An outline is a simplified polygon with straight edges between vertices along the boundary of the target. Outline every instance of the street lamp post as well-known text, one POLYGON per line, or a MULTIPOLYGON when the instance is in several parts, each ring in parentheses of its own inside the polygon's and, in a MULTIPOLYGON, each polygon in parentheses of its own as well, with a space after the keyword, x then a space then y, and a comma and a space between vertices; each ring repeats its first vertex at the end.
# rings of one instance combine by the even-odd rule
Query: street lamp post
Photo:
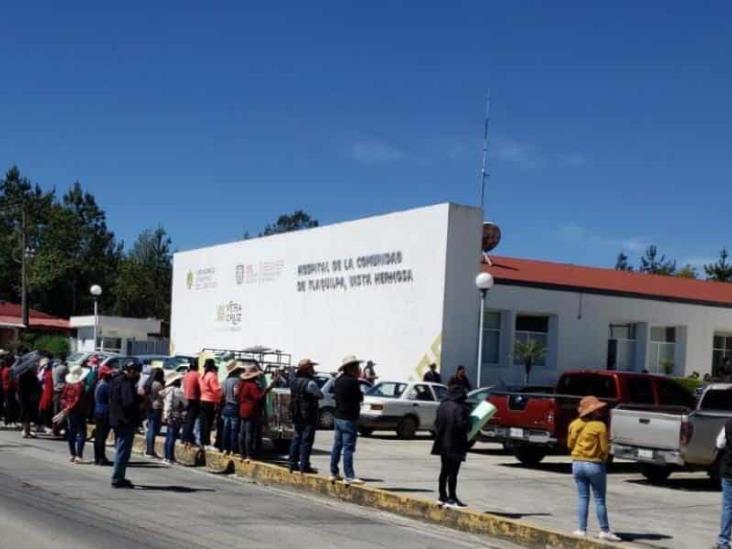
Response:
POLYGON ((485 301, 487 293, 492 287, 494 283, 493 277, 490 273, 484 272, 477 275, 475 282, 476 287, 480 291, 481 299, 479 323, 478 351, 477 368, 477 383, 476 387, 481 387, 482 377, 483 342, 484 318, 485 301))
POLYGON ((102 295, 102 290, 101 286, 95 284, 90 287, 90 293, 93 297, 94 303, 94 315, 93 344, 93 351, 97 350, 98 324, 98 297, 102 295))

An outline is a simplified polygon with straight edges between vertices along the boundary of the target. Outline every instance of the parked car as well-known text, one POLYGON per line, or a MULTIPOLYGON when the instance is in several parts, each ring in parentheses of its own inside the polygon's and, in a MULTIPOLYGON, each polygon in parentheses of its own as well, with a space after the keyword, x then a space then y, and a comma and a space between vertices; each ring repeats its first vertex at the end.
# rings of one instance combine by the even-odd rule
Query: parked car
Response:
POLYGON ((631 407, 621 406, 612 411, 612 450, 616 457, 633 460, 639 463, 641 473, 652 482, 663 482, 675 470, 705 470, 714 482, 719 482, 719 453, 716 448, 716 438, 725 424, 732 416, 732 384, 716 383, 707 386, 697 404, 692 395, 685 390, 683 392, 672 386, 660 387, 663 392, 659 395, 660 405, 652 405, 631 407))
MULTIPOLYGON (((335 405, 334 386, 337 376, 325 374, 316 374, 316 380, 323 394, 323 398, 319 402, 319 423, 318 428, 324 430, 333 430, 335 419, 334 415, 335 405), (324 378, 324 383, 320 383, 324 378)), ((371 389, 372 384, 365 379, 358 379, 362 393, 366 394, 367 391, 371 389)))
POLYGON ((95 356, 100 360, 100 365, 105 364, 114 369, 117 360, 124 357, 122 355, 105 351, 96 351, 94 352, 74 352, 67 357, 67 363, 69 366, 77 364, 84 364, 90 357, 95 356))
POLYGON ((568 452, 566 442, 569 424, 576 418, 579 400, 584 396, 593 395, 608 403, 611 409, 620 404, 641 404, 646 397, 639 389, 650 384, 655 404, 657 396, 662 390, 656 387, 673 381, 663 376, 607 370, 574 370, 561 375, 553 391, 545 393, 502 391, 495 390, 488 399, 498 410, 482 432, 490 440, 503 443, 506 448, 513 452, 516 458, 525 465, 536 465, 549 453, 564 453, 568 452))
POLYGON ((437 408, 441 400, 447 396, 447 387, 441 384, 421 382, 402 382, 384 381, 378 383, 366 392, 361 409, 361 416, 359 422, 359 431, 363 436, 368 436, 375 430, 395 430, 398 436, 403 439, 412 439, 418 431, 433 431, 437 408))

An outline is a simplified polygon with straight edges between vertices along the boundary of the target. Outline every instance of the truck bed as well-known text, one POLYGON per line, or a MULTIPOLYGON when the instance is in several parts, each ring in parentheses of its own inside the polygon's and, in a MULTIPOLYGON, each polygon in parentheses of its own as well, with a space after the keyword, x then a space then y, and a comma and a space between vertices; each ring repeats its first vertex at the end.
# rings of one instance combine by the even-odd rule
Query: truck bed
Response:
POLYGON ((651 410, 634 407, 619 407, 612 410, 611 433, 611 438, 613 445, 633 446, 638 448, 640 452, 652 455, 641 450, 680 450, 680 443, 681 427, 685 415, 684 410, 678 409, 660 410, 656 409, 651 410))

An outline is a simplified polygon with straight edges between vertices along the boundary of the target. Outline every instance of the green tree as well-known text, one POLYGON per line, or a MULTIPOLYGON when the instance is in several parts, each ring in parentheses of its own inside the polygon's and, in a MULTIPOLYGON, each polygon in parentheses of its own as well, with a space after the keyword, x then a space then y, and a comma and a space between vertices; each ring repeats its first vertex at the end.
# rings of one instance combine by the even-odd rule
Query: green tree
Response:
POLYGON ((118 275, 113 291, 116 300, 114 310, 119 315, 143 318, 152 317, 167 321, 170 317, 170 302, 172 275, 172 261, 171 240, 163 228, 159 227, 153 230, 145 230, 139 235, 132 248, 121 261, 118 275))
POLYGON ((514 349, 515 354, 522 362, 524 366, 524 382, 528 385, 530 381, 530 376, 533 365, 539 360, 544 357, 547 351, 546 347, 540 342, 534 339, 530 339, 524 342, 524 341, 515 340, 514 349))
POLYGON ((635 269, 631 266, 628 260, 628 256, 624 252, 620 252, 617 257, 615 266, 615 270, 624 271, 632 271, 635 269))
POLYGON ((669 275, 673 275, 676 270, 676 261, 667 259, 665 255, 659 255, 656 245, 650 245, 646 250, 644 255, 640 260, 640 264, 639 271, 650 274, 669 275))
POLYGON ((301 210, 297 210, 291 214, 284 214, 278 217, 277 221, 273 224, 268 224, 259 236, 265 236, 311 228, 319 226, 319 222, 308 214, 301 210))
POLYGON ((698 273, 696 267, 689 264, 686 264, 683 268, 679 270, 676 274, 677 277, 691 279, 698 279, 698 273))
POLYGON ((725 247, 723 248, 720 253, 719 259, 715 263, 709 264, 704 266, 704 270, 709 280, 724 282, 732 282, 732 264, 728 260, 728 253, 725 247))

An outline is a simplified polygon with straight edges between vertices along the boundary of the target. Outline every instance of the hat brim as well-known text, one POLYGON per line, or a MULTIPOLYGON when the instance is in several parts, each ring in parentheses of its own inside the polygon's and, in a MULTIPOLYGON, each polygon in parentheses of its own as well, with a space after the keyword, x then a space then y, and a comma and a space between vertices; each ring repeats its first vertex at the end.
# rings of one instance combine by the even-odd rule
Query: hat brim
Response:
POLYGON ((590 406, 584 410, 579 410, 579 417, 582 418, 594 412, 604 408, 607 406, 607 402, 599 402, 590 406))
POLYGON ((70 373, 66 375, 64 379, 67 384, 72 384, 77 383, 84 380, 90 371, 88 368, 83 368, 79 375, 70 373))
POLYGON ((350 366, 355 365, 359 366, 364 363, 363 362, 362 360, 354 360, 343 364, 339 367, 339 371, 341 371, 350 366))
POLYGON ((165 382, 165 386, 168 387, 177 381, 178 381, 182 380, 184 376, 182 375, 175 375, 177 376, 173 377, 165 382))
POLYGON ((260 371, 257 371, 259 372, 246 373, 242 374, 241 379, 244 380, 254 379, 262 376, 264 372, 260 371))
POLYGON ((297 371, 300 372, 304 371, 308 369, 313 368, 319 364, 320 363, 314 362, 308 362, 308 363, 301 365, 298 366, 297 371))

